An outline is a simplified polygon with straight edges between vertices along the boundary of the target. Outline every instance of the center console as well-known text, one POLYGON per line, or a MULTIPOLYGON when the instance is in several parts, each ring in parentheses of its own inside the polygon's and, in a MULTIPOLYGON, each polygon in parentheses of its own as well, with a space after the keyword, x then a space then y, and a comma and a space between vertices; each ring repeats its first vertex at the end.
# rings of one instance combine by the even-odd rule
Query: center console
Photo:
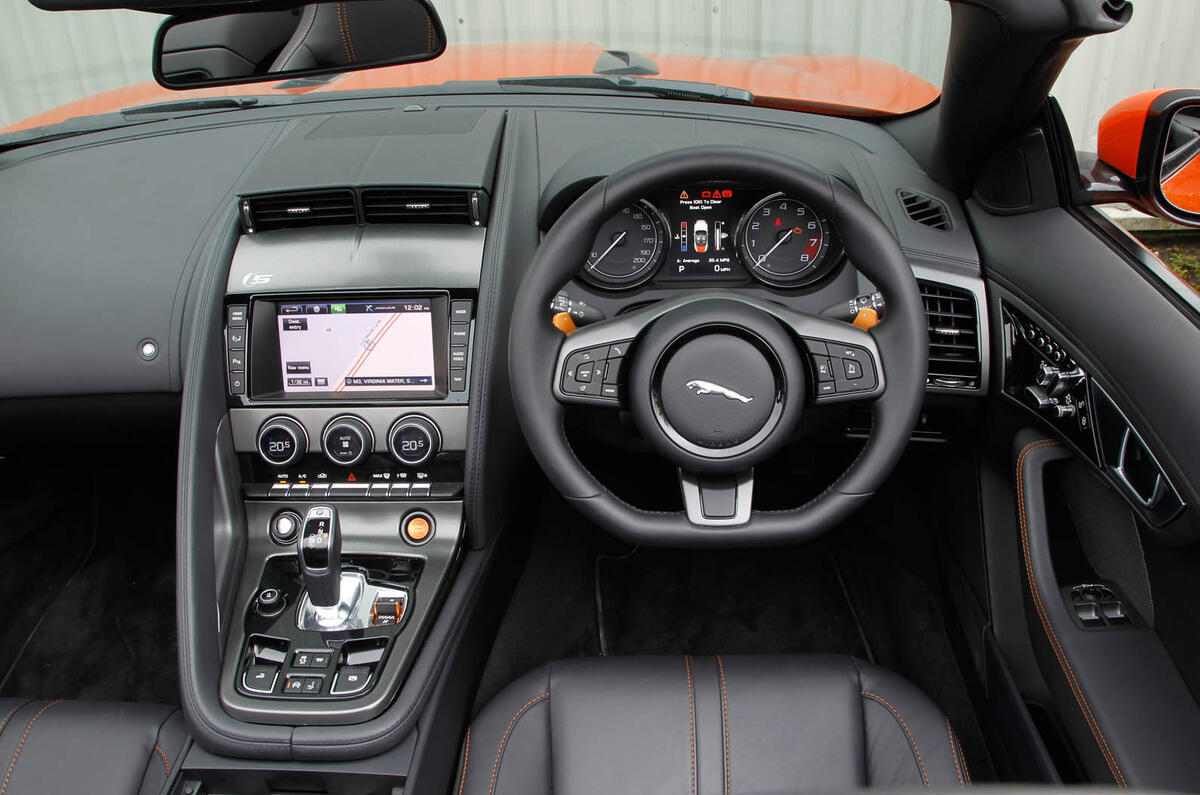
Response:
MULTIPOLYGON (((362 273, 309 269, 304 280, 288 284, 255 270, 266 236, 246 235, 235 254, 223 305, 224 359, 230 435, 239 470, 245 526, 245 554, 236 577, 220 678, 220 704, 232 717, 256 724, 309 725, 361 723, 385 711, 405 679, 454 572, 463 536, 464 461, 476 286, 460 279, 415 284, 398 268, 390 283, 352 288, 362 273)), ((294 271, 274 258, 275 270, 294 271)), ((291 255, 308 258, 312 247, 291 255)))

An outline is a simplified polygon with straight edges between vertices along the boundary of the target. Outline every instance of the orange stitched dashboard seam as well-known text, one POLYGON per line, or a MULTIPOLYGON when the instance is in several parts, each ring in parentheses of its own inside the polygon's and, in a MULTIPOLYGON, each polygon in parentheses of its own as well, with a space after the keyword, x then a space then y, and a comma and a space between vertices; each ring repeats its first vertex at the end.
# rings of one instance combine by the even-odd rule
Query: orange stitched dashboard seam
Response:
POLYGON ((0 722, 0 733, 5 728, 10 720, 18 710, 25 706, 31 702, 25 701, 17 704, 0 722))
POLYGON ((911 748, 916 758, 925 786, 930 788, 930 781, 916 742, 909 728, 899 712, 887 701, 881 697, 871 692, 863 690, 859 694, 877 702, 889 710, 898 722, 904 731, 907 737, 911 748))
POLYGON ((164 765, 166 778, 169 778, 170 774, 170 765, 165 751, 157 744, 153 748, 161 757, 164 765))
POLYGON ((725 795, 732 795, 731 748, 728 721, 726 682, 724 667, 720 656, 716 654, 716 660, 719 668, 721 692, 722 719, 724 738, 725 766, 725 795))
POLYGON ((0 795, 3 795, 7 788, 19 757, 32 728, 39 718, 48 710, 52 707, 62 702, 62 698, 48 703, 37 712, 26 727, 15 751, 0 789, 0 795))
POLYGON ((503 753, 510 734, 515 725, 522 715, 531 707, 537 703, 549 697, 549 691, 532 699, 518 710, 508 724, 502 737, 492 771, 489 789, 489 795, 494 795, 497 776, 503 753))
POLYGON ((1024 476, 1023 463, 1028 454, 1042 448, 1057 445, 1057 440, 1043 439, 1029 444, 1022 451, 1018 458, 1016 469, 1020 530, 1027 577, 1035 607, 1044 631, 1082 714, 1116 783, 1123 788, 1128 788, 1128 784, 1094 715, 1050 621, 1042 600, 1036 576, 1033 571, 1024 494, 1024 476))
POLYGON ((695 718, 692 677, 689 657, 684 655, 688 684, 689 725, 690 733, 691 769, 691 794, 695 795, 697 783, 696 780, 696 752, 695 729, 695 718))
POLYGON ((459 788, 458 789, 458 795, 463 795, 467 770, 467 765, 469 760, 470 738, 471 727, 468 727, 465 738, 464 758, 459 788))
POLYGON ((964 782, 958 757, 957 748, 955 744, 955 740, 951 724, 947 716, 946 723, 951 751, 957 778, 960 786, 964 786, 964 782))

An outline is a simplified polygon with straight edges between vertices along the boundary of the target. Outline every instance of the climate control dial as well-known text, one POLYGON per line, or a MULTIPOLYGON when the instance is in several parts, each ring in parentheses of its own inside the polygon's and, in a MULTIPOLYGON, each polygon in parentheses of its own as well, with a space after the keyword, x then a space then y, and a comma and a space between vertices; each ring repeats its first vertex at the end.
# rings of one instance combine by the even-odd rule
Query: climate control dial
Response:
POLYGON ((335 418, 328 423, 322 435, 322 447, 329 460, 335 464, 346 466, 354 466, 370 455, 374 447, 374 437, 370 427, 366 422, 352 415, 344 415, 335 418))
POLYGON ((256 445, 261 458, 272 466, 283 467, 293 464, 306 454, 308 447, 308 436, 302 424, 289 417, 277 416, 266 421, 261 427, 257 436, 256 445))
POLYGON ((419 466, 424 464, 440 451, 442 440, 438 427, 432 420, 420 415, 413 414, 404 416, 395 421, 391 427, 388 435, 389 449, 396 460, 407 466, 419 466))

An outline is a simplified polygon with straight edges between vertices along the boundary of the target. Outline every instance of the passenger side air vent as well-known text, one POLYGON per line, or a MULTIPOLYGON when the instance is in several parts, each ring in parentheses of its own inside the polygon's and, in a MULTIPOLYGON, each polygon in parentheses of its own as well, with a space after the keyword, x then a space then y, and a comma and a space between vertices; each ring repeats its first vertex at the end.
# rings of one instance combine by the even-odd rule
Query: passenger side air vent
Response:
POLYGON ((350 190, 327 190, 256 196, 249 197, 241 201, 242 219, 248 233, 281 229, 358 223, 354 193, 350 190))
POLYGON ((487 207, 487 194, 479 190, 440 188, 412 188, 390 187, 365 189, 362 193, 364 215, 367 223, 423 223, 460 224, 480 226, 486 221, 487 207))
POLYGON ((917 223, 937 229, 947 231, 952 228, 952 223, 948 209, 945 204, 931 196, 911 190, 903 189, 898 191, 899 199, 908 217, 917 223))
POLYGON ((928 386, 956 389, 974 389, 980 386, 982 371, 978 324, 978 311, 974 294, 967 290, 918 279, 918 285, 924 304, 928 322, 929 350, 928 386))

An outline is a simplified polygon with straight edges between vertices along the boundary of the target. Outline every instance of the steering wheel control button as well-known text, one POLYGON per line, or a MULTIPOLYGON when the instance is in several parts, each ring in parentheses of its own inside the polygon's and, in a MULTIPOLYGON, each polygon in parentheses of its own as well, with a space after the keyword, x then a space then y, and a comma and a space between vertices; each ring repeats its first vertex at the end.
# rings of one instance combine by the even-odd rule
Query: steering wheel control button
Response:
POLYGON ((826 356, 813 356, 813 368, 818 382, 831 382, 835 380, 830 357, 826 356))
POLYGON ((331 420, 322 434, 322 446, 328 459, 335 464, 343 466, 352 466, 360 462, 368 456, 374 447, 374 436, 369 426, 362 420, 351 415, 345 415, 331 420))
POLYGON ((844 370, 845 376, 848 380, 854 380, 863 378, 863 371, 861 363, 853 360, 843 359, 842 362, 844 370))
POLYGON ((433 421, 420 415, 405 415, 394 422, 388 434, 389 448, 394 458, 402 464, 409 466, 420 466, 428 461, 439 452, 442 441, 440 431, 433 421))
POLYGON ((728 449, 744 444, 764 428, 775 407, 778 388, 775 370, 759 347, 742 337, 726 333, 710 333, 695 337, 670 353, 662 370, 658 390, 662 418, 668 426, 690 443, 705 449, 728 449))
POLYGON ((267 588, 260 591, 256 599, 255 607, 257 612, 264 617, 271 617, 278 616, 285 608, 286 602, 281 592, 275 588, 267 588))
POLYGON ((620 386, 622 367, 630 341, 626 340, 574 352, 568 356, 561 383, 562 390, 565 394, 595 398, 597 403, 613 404, 619 401, 622 395, 620 386))
POLYGON ((268 464, 279 467, 285 467, 299 460, 306 453, 308 445, 308 436, 303 426, 295 420, 288 417, 273 417, 263 424, 257 436, 257 448, 260 455, 268 464))
POLYGON ((272 518, 269 527, 269 533, 272 540, 279 545, 287 546, 294 542, 302 522, 302 518, 294 511, 285 510, 278 513, 272 518))
POLYGON ((434 520, 429 514, 422 512, 413 512, 406 516, 401 522, 401 533, 408 542, 415 545, 420 545, 429 541, 434 531, 434 520))

